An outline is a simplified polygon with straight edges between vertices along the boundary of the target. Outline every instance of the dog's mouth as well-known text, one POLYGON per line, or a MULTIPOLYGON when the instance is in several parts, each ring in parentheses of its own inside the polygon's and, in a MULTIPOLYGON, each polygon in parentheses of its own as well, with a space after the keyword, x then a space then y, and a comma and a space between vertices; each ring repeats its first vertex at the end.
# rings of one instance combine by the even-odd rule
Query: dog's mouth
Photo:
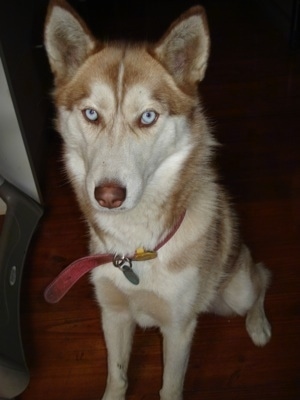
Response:
POLYGON ((126 187, 123 186, 118 183, 114 182, 106 182, 94 188, 94 197, 97 202, 101 208, 106 209, 116 209, 120 210, 123 204, 126 199, 127 193, 126 187))

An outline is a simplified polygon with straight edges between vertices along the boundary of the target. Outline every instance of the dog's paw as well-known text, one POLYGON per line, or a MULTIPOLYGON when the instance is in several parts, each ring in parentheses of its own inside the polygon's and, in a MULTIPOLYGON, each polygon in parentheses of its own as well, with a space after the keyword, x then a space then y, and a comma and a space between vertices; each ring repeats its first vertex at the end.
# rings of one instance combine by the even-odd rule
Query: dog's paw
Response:
POLYGON ((125 395, 124 391, 121 392, 117 390, 107 390, 107 388, 101 400, 125 400, 125 395))
POLYGON ((260 347, 263 346, 268 343, 271 337, 271 326, 267 319, 265 315, 263 314, 259 316, 251 314, 247 316, 246 323, 246 327, 247 331, 255 345, 260 347))
POLYGON ((107 395, 105 394, 102 398, 101 400, 125 400, 125 397, 123 396, 119 397, 121 396, 115 396, 107 395))

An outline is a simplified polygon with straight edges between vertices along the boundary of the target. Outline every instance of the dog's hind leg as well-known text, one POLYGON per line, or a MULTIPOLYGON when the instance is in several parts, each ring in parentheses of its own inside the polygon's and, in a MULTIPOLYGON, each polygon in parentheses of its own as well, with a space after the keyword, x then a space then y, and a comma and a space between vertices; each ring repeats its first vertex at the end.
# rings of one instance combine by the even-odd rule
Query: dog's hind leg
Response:
POLYGON ((175 324, 161 329, 163 336, 164 373, 163 374, 163 386, 160 392, 160 400, 182 400, 182 394, 184 379, 189 357, 190 349, 193 335, 196 325, 196 318, 184 325, 175 324))
POLYGON ((131 316, 128 311, 116 312, 107 309, 103 309, 102 316, 103 327, 106 344, 108 355, 108 373, 106 389, 102 400, 124 400, 127 387, 127 372, 135 324, 131 316))
POLYGON ((259 294, 256 300, 252 306, 247 313, 246 320, 246 329, 253 341, 257 346, 263 346, 270 340, 271 336, 271 327, 266 317, 264 310, 264 300, 265 294, 270 278, 270 272, 261 264, 257 264, 253 267, 257 270, 256 271, 257 276, 259 276, 259 280, 257 283, 259 294))
POLYGON ((247 246, 243 246, 237 261, 238 265, 237 270, 226 286, 217 297, 212 307, 212 311, 222 315, 227 315, 235 313, 239 315, 246 315, 246 328, 253 342, 258 346, 263 346, 271 339, 271 327, 266 317, 264 309, 264 300, 265 294, 270 278, 270 272, 261 264, 254 264, 247 246))

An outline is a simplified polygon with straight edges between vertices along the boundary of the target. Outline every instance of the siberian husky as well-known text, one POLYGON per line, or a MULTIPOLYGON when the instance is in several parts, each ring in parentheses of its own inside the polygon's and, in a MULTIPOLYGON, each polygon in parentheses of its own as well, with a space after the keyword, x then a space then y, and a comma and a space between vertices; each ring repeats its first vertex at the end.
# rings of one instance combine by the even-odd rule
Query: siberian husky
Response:
MULTIPOLYGON (((246 317, 246 328, 255 345, 263 347, 271 338, 271 329, 264 312, 264 298, 270 275, 263 265, 254 263, 248 249, 239 238, 236 219, 224 190, 220 185, 211 161, 216 144, 204 115, 198 95, 198 83, 204 78, 210 50, 210 38, 205 12, 201 6, 192 7, 173 23, 163 37, 156 43, 105 42, 96 40, 84 22, 64 0, 53 0, 49 5, 45 29, 45 45, 55 82, 53 97, 57 111, 56 126, 64 141, 64 156, 66 169, 89 228, 90 240, 90 254, 100 256, 91 273, 97 299, 102 310, 102 322, 108 353, 108 378, 103 400, 124 400, 127 387, 127 370, 135 324, 145 327, 158 326, 163 336, 164 372, 160 400, 182 400, 183 384, 193 335, 199 313, 212 312, 224 315, 237 314, 246 317)), ((85 267, 82 259, 79 267, 85 267)))

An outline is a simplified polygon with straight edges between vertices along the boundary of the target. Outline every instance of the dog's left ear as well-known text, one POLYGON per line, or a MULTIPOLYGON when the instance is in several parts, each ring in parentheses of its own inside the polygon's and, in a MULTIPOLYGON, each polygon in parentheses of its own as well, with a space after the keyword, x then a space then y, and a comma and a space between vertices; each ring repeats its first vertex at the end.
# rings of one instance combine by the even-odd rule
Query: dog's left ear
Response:
POLYGON ((205 11, 203 7, 199 6, 195 6, 190 9, 171 25, 169 29, 166 33, 154 48, 154 54, 173 76, 175 80, 178 84, 195 84, 204 78, 206 68, 209 54, 210 44, 209 31, 205 11))

